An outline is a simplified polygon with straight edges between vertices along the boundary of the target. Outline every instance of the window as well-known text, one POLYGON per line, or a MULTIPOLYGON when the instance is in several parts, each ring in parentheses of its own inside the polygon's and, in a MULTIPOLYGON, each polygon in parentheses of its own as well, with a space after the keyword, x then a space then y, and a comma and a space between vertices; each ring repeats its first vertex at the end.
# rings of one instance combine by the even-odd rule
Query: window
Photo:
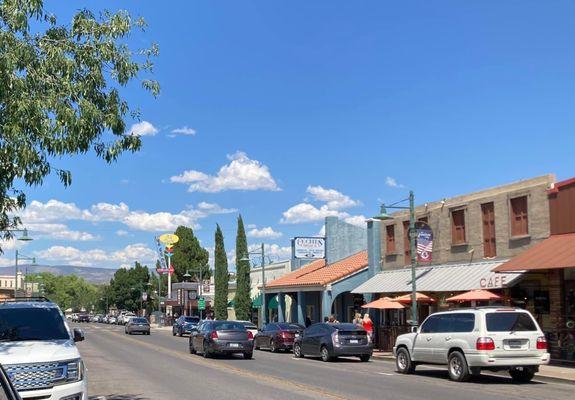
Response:
POLYGON ((404 221, 403 223, 404 235, 404 261, 405 265, 410 265, 411 263, 410 241, 409 234, 409 225, 410 225, 409 221, 404 221))
POLYGON ((427 318, 427 319, 423 324, 421 328, 421 333, 437 333, 438 331, 438 327, 440 320, 439 316, 431 316, 427 318))
POLYGON ((511 227, 511 237, 524 236, 528 235, 528 219, 527 200, 527 196, 522 196, 510 200, 511 215, 511 219, 510 223, 511 227))
POLYGON ((449 332, 455 332, 453 333, 462 332, 472 332, 474 328, 475 324, 475 315, 472 313, 452 313, 454 314, 445 315, 449 317, 449 332))
POLYGON ((460 209, 458 210, 454 210, 451 212, 452 220, 452 245, 464 244, 466 243, 465 220, 465 209, 460 209))
POLYGON ((390 225, 386 226, 386 254, 394 254, 396 250, 395 245, 395 226, 393 225, 390 225))
POLYGON ((482 216, 483 232, 483 239, 484 257, 491 258, 496 256, 496 245, 495 226, 494 203, 490 202, 481 205, 482 216))
POLYGON ((494 312, 486 314, 486 320, 487 330, 490 332, 499 332, 522 331, 537 331, 537 328, 533 320, 530 315, 524 312, 494 312))
POLYGON ((39 341, 48 340, 69 340, 70 336, 58 309, 51 307, 36 307, 27 309, 9 308, 0 310, 0 342, 33 340, 39 341))

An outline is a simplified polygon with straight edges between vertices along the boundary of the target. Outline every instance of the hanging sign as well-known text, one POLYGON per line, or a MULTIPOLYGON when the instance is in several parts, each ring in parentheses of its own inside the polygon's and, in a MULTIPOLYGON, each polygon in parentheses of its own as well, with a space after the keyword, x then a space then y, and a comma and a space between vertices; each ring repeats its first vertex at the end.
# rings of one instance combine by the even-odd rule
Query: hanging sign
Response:
POLYGON ((299 259, 318 259, 325 258, 325 238, 321 237, 295 237, 293 240, 293 248, 294 258, 299 259))
POLYGON ((420 262, 432 262, 433 237, 433 233, 429 225, 419 222, 415 224, 416 226, 417 261, 420 262))
POLYGON ((177 235, 173 234, 164 234, 159 237, 159 241, 166 245, 172 245, 178 242, 179 241, 179 237, 177 235))

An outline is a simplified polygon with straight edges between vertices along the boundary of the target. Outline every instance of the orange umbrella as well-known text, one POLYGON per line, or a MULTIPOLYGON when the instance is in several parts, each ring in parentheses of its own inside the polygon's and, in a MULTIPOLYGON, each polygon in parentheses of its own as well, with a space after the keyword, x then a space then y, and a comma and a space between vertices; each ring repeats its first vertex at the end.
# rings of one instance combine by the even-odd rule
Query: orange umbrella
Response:
MULTIPOLYGON (((416 301, 419 303, 434 303, 435 301, 436 300, 424 294, 417 292, 416 295, 416 301)), ((412 295, 410 294, 405 294, 407 295, 400 296, 392 299, 392 301, 403 303, 411 303, 412 299, 412 295)))
POLYGON ((499 295, 489 291, 481 289, 476 289, 446 299, 446 301, 451 302, 460 302, 481 301, 500 300, 504 298, 499 295))
POLYGON ((388 297, 384 297, 366 304, 361 307, 364 308, 387 309, 404 309, 405 307, 401 304, 397 302, 394 301, 388 297))

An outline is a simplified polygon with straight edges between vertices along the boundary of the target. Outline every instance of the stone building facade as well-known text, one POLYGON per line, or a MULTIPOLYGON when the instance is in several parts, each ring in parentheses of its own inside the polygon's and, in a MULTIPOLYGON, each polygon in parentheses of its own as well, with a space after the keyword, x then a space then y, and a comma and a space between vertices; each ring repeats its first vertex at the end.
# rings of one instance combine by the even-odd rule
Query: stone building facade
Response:
MULTIPOLYGON (((415 212, 416 220, 423 221, 431 227, 434 235, 432 264, 478 262, 476 261, 510 258, 548 237, 550 233, 549 203, 547 191, 555 181, 555 176, 550 174, 471 193, 417 206, 415 212)), ((381 265, 383 270, 401 268, 410 264, 409 241, 408 237, 409 215, 407 211, 393 213, 394 220, 381 222, 381 265)))

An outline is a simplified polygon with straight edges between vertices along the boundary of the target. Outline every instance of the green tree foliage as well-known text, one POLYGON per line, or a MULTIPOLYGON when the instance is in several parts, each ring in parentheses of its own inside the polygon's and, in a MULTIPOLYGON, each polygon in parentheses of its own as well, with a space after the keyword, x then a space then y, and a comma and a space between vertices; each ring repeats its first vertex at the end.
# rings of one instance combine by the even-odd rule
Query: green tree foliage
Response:
MULTIPOLYGON (((121 96, 120 89, 141 75, 152 71, 151 59, 159 54, 157 46, 134 53, 126 44, 126 39, 133 29, 144 29, 144 19, 133 20, 125 10, 114 13, 106 11, 97 16, 87 9, 78 11, 70 22, 61 25, 54 16, 45 11, 43 0, 1 0, 0 5, 0 231, 3 238, 11 237, 6 229, 18 226, 21 220, 13 214, 27 204, 23 187, 41 185, 48 175, 55 173, 66 187, 71 184, 71 172, 59 168, 54 162, 63 158, 92 152, 107 163, 115 161, 124 151, 136 152, 142 147, 140 137, 126 132, 124 119, 128 116, 138 117, 137 111, 133 111, 121 96)), ((160 90, 156 81, 141 79, 142 88, 156 96, 160 90)))
POLYGON ((224 245, 224 240, 222 232, 218 224, 217 226, 215 236, 215 254, 214 258, 215 268, 215 295, 214 300, 215 318, 221 320, 227 320, 228 286, 228 268, 227 257, 224 245))
POLYGON ((184 226, 179 226, 174 233, 179 237, 179 241, 173 246, 173 254, 171 262, 174 269, 174 276, 171 278, 178 283, 184 280, 184 275, 188 270, 190 274, 199 278, 200 267, 202 270, 202 279, 210 279, 210 271, 208 263, 209 257, 209 252, 200 245, 199 240, 195 237, 192 229, 184 226))
POLYGON ((114 305, 121 310, 127 310, 135 312, 140 309, 142 291, 148 293, 148 302, 152 301, 151 295, 153 288, 147 284, 150 280, 150 274, 147 266, 142 266, 139 262, 135 262, 134 268, 127 269, 121 268, 116 271, 110 282, 110 304, 114 305))
POLYGON ((104 285, 95 285, 88 282, 84 279, 75 275, 55 275, 51 273, 45 272, 27 276, 27 282, 33 285, 40 285, 44 289, 38 291, 52 301, 59 305, 62 310, 71 309, 75 311, 86 310, 91 311, 99 308, 99 301, 104 289, 104 285))
POLYGON ((235 300, 234 298, 236 318, 239 320, 249 320, 251 316, 250 277, 250 264, 249 260, 244 261, 242 258, 249 257, 248 252, 248 246, 242 216, 238 216, 236 243, 236 278, 237 286, 235 300))

